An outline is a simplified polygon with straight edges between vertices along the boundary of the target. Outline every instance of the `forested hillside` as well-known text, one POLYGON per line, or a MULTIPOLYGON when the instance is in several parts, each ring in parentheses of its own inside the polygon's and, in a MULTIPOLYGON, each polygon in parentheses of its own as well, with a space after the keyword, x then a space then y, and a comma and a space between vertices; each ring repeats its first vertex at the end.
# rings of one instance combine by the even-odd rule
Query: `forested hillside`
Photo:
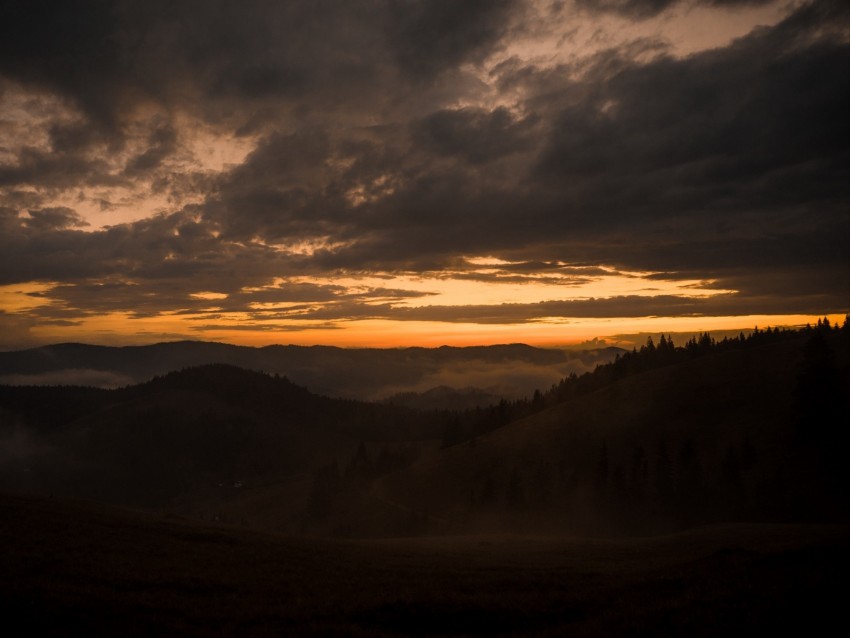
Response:
POLYGON ((848 329, 823 323, 801 330, 767 330, 716 341, 707 333, 678 348, 665 336, 582 375, 573 374, 527 398, 459 410, 431 410, 321 397, 280 377, 223 365, 199 366, 157 377, 146 383, 113 390, 64 386, 0 386, 2 429, 0 480, 5 489, 58 494, 175 511, 191 516, 292 532, 357 536, 446 533, 487 530, 587 533, 652 533, 723 521, 845 521, 848 513, 848 476, 844 468, 848 437, 848 329))
POLYGON ((432 526, 484 529, 495 526, 521 531, 570 530, 578 532, 645 533, 729 520, 832 521, 848 519, 846 452, 848 440, 848 331, 822 323, 810 329, 754 331, 750 336, 716 342, 707 334, 677 349, 665 337, 581 377, 570 377, 538 399, 535 413, 483 435, 471 434, 376 488, 394 501, 421 506, 432 526))

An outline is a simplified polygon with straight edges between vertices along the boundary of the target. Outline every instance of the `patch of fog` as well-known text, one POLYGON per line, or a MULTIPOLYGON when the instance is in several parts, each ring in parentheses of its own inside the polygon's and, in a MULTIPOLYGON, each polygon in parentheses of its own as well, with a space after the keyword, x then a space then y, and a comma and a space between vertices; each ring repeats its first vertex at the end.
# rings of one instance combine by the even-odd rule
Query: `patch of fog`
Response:
POLYGON ((573 358, 553 364, 543 364, 514 360, 498 362, 475 360, 458 362, 425 374, 414 384, 396 384, 383 387, 376 395, 376 399, 384 399, 400 393, 411 392, 421 393, 443 386, 458 390, 476 388, 507 399, 517 399, 531 396, 535 390, 547 391, 550 387, 572 373, 579 375, 593 370, 599 364, 610 360, 614 357, 602 353, 597 357, 573 358))
POLYGON ((135 383, 134 378, 112 371, 77 368, 71 368, 32 374, 16 374, 0 375, 0 385, 25 386, 29 385, 44 386, 84 386, 108 389, 126 386, 135 383))
POLYGON ((0 467, 5 467, 10 464, 19 464, 37 457, 43 456, 52 452, 52 448, 40 441, 32 432, 18 424, 0 428, 0 467))

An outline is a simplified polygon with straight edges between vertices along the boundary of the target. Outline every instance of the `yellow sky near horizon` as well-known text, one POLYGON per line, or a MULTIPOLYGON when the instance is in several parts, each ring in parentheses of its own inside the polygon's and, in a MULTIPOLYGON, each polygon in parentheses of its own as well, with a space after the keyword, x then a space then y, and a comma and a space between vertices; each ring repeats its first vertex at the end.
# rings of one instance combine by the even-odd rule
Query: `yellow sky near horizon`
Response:
MULTIPOLYGON (((331 328, 275 329, 271 327, 264 329, 220 328, 194 332, 186 330, 186 323, 178 317, 130 318, 122 313, 92 317, 76 325, 39 325, 30 328, 31 345, 65 342, 81 342, 104 345, 139 345, 184 339, 210 341, 257 347, 277 344, 316 345, 380 348, 490 345, 520 342, 539 347, 569 347, 596 339, 626 348, 643 341, 642 336, 633 341, 628 335, 660 334, 695 334, 703 332, 749 331, 756 327, 790 327, 816 323, 820 317, 809 315, 757 315, 718 317, 659 317, 556 319, 514 324, 487 324, 419 321, 369 320, 339 321, 331 328)), ((832 314, 827 316, 831 323, 843 324, 845 315, 832 314)))
MULTIPOLYGON (((607 301, 644 297, 650 305, 654 296, 662 295, 688 301, 728 295, 735 291, 710 288, 710 281, 670 281, 647 278, 653 273, 628 273, 604 270, 584 277, 569 271, 548 273, 547 280, 499 281, 499 276, 515 276, 501 269, 512 263, 490 257, 467 257, 468 275, 496 277, 493 281, 469 281, 446 275, 352 276, 333 279, 305 277, 274 281, 267 286, 248 289, 242 298, 231 301, 226 293, 205 290, 188 294, 183 309, 171 299, 163 304, 171 309, 152 310, 142 315, 127 311, 95 312, 85 306, 75 308, 70 300, 60 297, 74 286, 45 282, 0 286, 0 320, 16 321, 17 333, 0 340, 5 347, 73 341, 109 345, 131 345, 187 339, 257 346, 276 344, 331 345, 346 347, 466 346, 521 342, 537 346, 571 346, 597 338, 619 343, 615 336, 637 333, 695 333, 705 331, 751 330, 754 326, 796 326, 816 322, 819 316, 798 314, 714 316, 601 316, 597 317, 545 316, 545 307, 535 315, 521 309, 515 320, 510 313, 516 309, 536 308, 538 304, 607 301), (263 302, 251 300, 254 293, 287 294, 289 284, 315 286, 307 291, 319 295, 313 299, 263 302), (480 317, 464 315, 471 309, 483 310, 480 317), (328 299, 319 298, 327 290, 335 291, 328 299), (364 307, 376 311, 358 316, 364 307), (419 312, 409 317, 393 313, 419 312), (235 305, 228 309, 220 307, 232 301, 235 305)), ((843 314, 828 314, 830 321, 842 323, 843 314)))

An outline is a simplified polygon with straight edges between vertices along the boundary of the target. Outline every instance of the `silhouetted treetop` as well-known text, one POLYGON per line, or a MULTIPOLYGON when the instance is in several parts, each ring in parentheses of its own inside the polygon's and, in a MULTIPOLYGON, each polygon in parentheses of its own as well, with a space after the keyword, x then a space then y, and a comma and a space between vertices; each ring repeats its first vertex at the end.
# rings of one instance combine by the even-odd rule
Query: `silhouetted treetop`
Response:
MULTIPOLYGON (((573 373, 552 387, 544 398, 546 404, 558 403, 575 396, 592 392, 626 377, 697 358, 732 350, 737 350, 760 346, 765 344, 817 336, 824 340, 831 335, 836 336, 840 334, 850 336, 847 317, 841 328, 832 325, 827 318, 818 321, 815 327, 809 326, 797 329, 789 328, 768 328, 764 330, 755 327, 748 336, 742 332, 736 337, 726 337, 718 341, 706 332, 693 337, 680 347, 676 347, 671 337, 662 334, 657 346, 651 336, 647 338, 646 344, 616 357, 612 362, 598 365, 594 371, 578 376, 573 373)), ((812 350, 820 347, 815 344, 809 347, 808 359, 820 358, 822 365, 825 353, 812 350)))

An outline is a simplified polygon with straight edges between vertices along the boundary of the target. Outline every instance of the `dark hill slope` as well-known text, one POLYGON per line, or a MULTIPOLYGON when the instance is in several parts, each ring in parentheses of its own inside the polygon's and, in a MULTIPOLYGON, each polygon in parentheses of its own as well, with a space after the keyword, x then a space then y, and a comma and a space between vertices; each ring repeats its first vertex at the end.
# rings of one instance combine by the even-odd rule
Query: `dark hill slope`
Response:
POLYGON ((847 520, 848 391, 847 354, 843 336, 832 338, 833 366, 828 376, 831 389, 814 397, 806 389, 808 340, 802 337, 761 346, 717 353, 629 376, 465 443, 429 455, 411 467, 374 486, 377 493, 390 501, 427 513, 431 526, 453 529, 473 529, 494 526, 523 530, 558 529, 641 532, 722 520, 847 520))
MULTIPOLYGON (((439 428, 424 416, 404 408, 321 397, 283 379, 224 365, 211 365, 175 372, 141 385, 109 391, 58 387, 0 387, 0 408, 2 412, 2 481, 8 488, 38 490, 99 499, 128 505, 161 506, 234 497, 234 493, 265 484, 287 485, 310 476, 317 466, 351 457, 361 440, 394 447, 439 436, 439 428)), ((291 503, 284 503, 282 509, 289 512, 291 503)))
POLYGON ((175 508, 185 513, 292 531, 364 536, 493 530, 649 533, 720 521, 845 521, 847 512, 848 331, 822 327, 805 331, 775 333, 714 345, 707 336, 692 348, 636 353, 583 377, 570 379, 521 406, 505 404, 505 413, 531 416, 474 429, 477 413, 421 413, 395 406, 322 398, 281 378, 216 364, 185 370, 122 389, 0 387, 0 486, 102 499, 120 504, 175 508), (463 442, 445 435, 451 424, 478 435, 463 442))

